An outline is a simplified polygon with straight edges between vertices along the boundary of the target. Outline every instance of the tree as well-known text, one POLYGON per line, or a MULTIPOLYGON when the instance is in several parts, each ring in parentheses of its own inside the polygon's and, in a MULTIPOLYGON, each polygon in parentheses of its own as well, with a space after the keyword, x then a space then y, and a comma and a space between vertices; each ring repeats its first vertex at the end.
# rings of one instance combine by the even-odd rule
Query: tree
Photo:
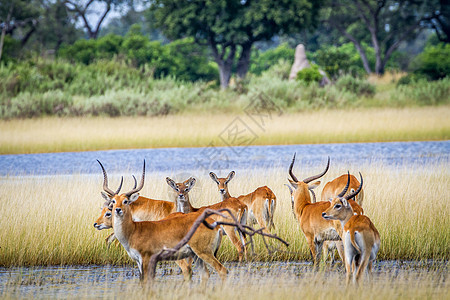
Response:
POLYGON ((0 59, 1 59, 5 37, 7 35, 13 36, 16 31, 20 29, 20 37, 21 45, 24 46, 35 31, 39 20, 40 12, 40 6, 37 0, 28 1, 24 0, 0 0, 0 25, 1 29, 0 46, 0 59))
POLYGON ((366 0, 330 0, 324 12, 325 19, 331 27, 335 28, 344 36, 355 45, 361 57, 365 71, 368 73, 384 74, 386 64, 394 52, 399 46, 401 42, 414 37, 423 29, 423 22, 430 12, 430 1, 424 1, 366 0), (372 46, 375 52, 375 66, 373 70, 370 65, 365 51, 362 42, 369 39, 372 46))
POLYGON ((236 75, 241 78, 245 77, 249 68, 252 47, 255 42, 269 40, 275 35, 283 33, 287 34, 314 26, 321 1, 297 0, 282 0, 278 1, 264 0, 256 1, 246 0, 219 0, 215 1, 201 0, 185 2, 174 0, 155 0, 151 8, 154 13, 156 23, 167 37, 174 39, 186 37, 193 37, 198 44, 206 44, 210 47, 213 57, 219 68, 221 88, 226 88, 229 84, 233 67, 236 61, 236 75))
POLYGON ((57 51, 63 43, 72 43, 76 40, 81 37, 83 33, 81 29, 77 29, 75 22, 68 11, 64 3, 64 0, 47 0, 42 2, 43 11, 34 36, 30 42, 36 49, 51 49, 57 51))
POLYGON ((441 42, 450 43, 450 0, 435 0, 433 4, 435 9, 431 10, 430 15, 425 17, 424 20, 428 26, 435 30, 436 34, 438 38, 441 42))
POLYGON ((86 0, 82 1, 76 0, 64 0, 65 5, 70 12, 74 13, 76 18, 81 18, 81 19, 89 37, 90 38, 97 39, 100 29, 100 28, 106 17, 112 10, 117 8, 126 3, 131 2, 127 0, 86 0), (88 16, 93 14, 96 14, 100 17, 97 19, 95 24, 91 24, 92 19, 88 16), (96 6, 97 9, 101 8, 102 10, 100 13, 96 12, 94 8, 92 8, 96 6))

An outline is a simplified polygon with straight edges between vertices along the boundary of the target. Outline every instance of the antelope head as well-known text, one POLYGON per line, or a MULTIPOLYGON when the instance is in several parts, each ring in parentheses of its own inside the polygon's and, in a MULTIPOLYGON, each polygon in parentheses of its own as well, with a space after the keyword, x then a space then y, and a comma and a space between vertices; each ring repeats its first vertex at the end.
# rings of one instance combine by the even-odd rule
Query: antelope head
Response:
POLYGON ((327 210, 322 213, 322 218, 329 220, 344 220, 348 218, 353 215, 353 211, 350 204, 348 200, 355 197, 361 190, 363 185, 363 176, 359 173, 361 181, 359 186, 357 190, 345 196, 343 195, 347 192, 350 182, 350 175, 348 172, 348 179, 347 184, 344 188, 343 191, 334 198, 331 198, 329 201, 331 202, 330 206, 327 210))
MULTIPOLYGON (((291 185, 295 190, 291 192, 291 198, 293 202, 298 195, 302 193, 305 195, 308 202, 311 202, 311 198, 309 192, 316 188, 320 183, 320 181, 313 181, 323 176, 328 171, 330 162, 330 158, 328 156, 328 161, 325 169, 322 173, 306 178, 301 181, 299 181, 292 171, 295 161, 296 155, 295 152, 292 161, 289 168, 289 174, 291 178, 287 178, 291 185)), ((313 192, 314 198, 315 200, 315 196, 313 192)))
MULTIPOLYGON (((102 193, 103 197, 108 201, 104 204, 108 203, 108 207, 113 206, 112 209, 114 210, 115 214, 119 216, 123 216, 123 210, 121 209, 118 210, 116 207, 120 204, 120 206, 124 205, 128 205, 135 201, 139 198, 139 191, 143 188, 145 179, 145 161, 144 159, 142 177, 139 186, 136 186, 137 182, 135 178, 135 183, 133 188, 129 191, 125 193, 119 195, 120 188, 115 192, 114 192, 108 188, 107 174, 104 168, 100 162, 99 163, 102 168, 104 179, 103 190, 104 188, 105 193, 102 193)), ((120 186, 121 188, 122 181, 120 186)))
POLYGON ((168 177, 166 177, 166 180, 168 184, 177 194, 177 201, 184 202, 189 201, 189 197, 188 195, 189 191, 193 188, 197 180, 193 177, 191 177, 183 182, 179 183, 176 183, 175 181, 168 177))
POLYGON ((228 186, 227 185, 232 178, 234 177, 235 173, 234 171, 231 171, 226 178, 218 178, 216 174, 214 172, 210 172, 209 174, 213 181, 218 185, 218 189, 223 198, 224 197, 225 197, 227 194, 229 198, 228 186))

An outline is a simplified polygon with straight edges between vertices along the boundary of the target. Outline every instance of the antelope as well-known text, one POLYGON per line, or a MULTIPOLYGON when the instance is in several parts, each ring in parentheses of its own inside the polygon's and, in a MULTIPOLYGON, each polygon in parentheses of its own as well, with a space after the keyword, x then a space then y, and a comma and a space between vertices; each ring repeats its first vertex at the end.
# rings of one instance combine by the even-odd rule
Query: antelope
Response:
MULTIPOLYGON (((145 162, 141 181, 139 186, 126 193, 119 195, 114 195, 110 200, 113 204, 112 210, 114 214, 113 223, 113 227, 117 238, 129 255, 137 264, 139 269, 141 281, 145 282, 148 278, 148 268, 151 256, 167 248, 172 248, 182 240, 201 213, 180 214, 158 221, 148 221, 136 222, 132 220, 131 204, 139 199, 139 191, 143 188, 145 173, 145 162)), ((219 274, 223 281, 226 277, 228 272, 226 268, 215 258, 214 254, 220 245, 221 235, 218 228, 209 229, 203 223, 194 234, 189 242, 168 260, 178 260, 188 258, 198 258, 199 263, 203 264, 203 274, 202 279, 208 278, 209 274, 208 270, 204 264, 205 262, 212 266, 219 274)), ((205 220, 210 224, 215 221, 211 218, 205 220)))
MULTIPOLYGON (((176 212, 176 206, 174 202, 160 200, 156 200, 140 196, 130 207, 134 221, 155 221, 160 220, 166 217, 170 214, 176 212)), ((102 196, 106 201, 102 208, 101 215, 94 224, 94 227, 99 230, 112 228, 112 223, 111 214, 112 206, 110 202, 110 199, 119 194, 123 181, 123 176, 118 189, 114 193, 108 186, 108 177, 105 169, 99 160, 97 160, 102 169, 104 178, 102 196)), ((114 234, 112 234, 106 239, 109 245, 115 238, 114 234)), ((136 178, 133 175, 134 181, 134 185, 133 189, 135 189, 137 184, 136 178)))
MULTIPOLYGON (((327 183, 324 187, 321 194, 321 201, 327 201, 331 198, 333 198, 342 191, 342 188, 346 185, 347 181, 348 174, 344 174, 327 183)), ((349 189, 346 194, 352 193, 359 187, 360 183, 354 175, 350 175, 350 180, 349 189)), ((362 189, 357 195, 354 200, 357 202, 361 208, 364 198, 364 190, 362 189)))
MULTIPOLYGON (((335 197, 340 193, 347 184, 348 174, 344 174, 327 183, 324 187, 321 194, 321 201, 327 201, 335 197)), ((343 253, 344 255, 342 241, 325 241, 323 247, 324 251, 324 255, 325 261, 331 252, 331 258, 333 264, 334 262, 334 252, 336 248, 340 257, 343 262, 343 253)), ((362 208, 362 204, 364 196, 364 190, 362 189, 355 197, 355 201, 351 200, 350 203, 354 212, 358 214, 365 214, 362 208)), ((351 194, 359 187, 360 183, 354 175, 349 175, 350 177, 349 186, 347 192, 343 196, 351 194)))
MULTIPOLYGON (((175 203, 167 201, 155 200, 140 196, 129 205, 133 221, 156 221, 170 216, 168 215, 175 215, 175 203)), ((113 207, 113 203, 111 199, 119 195, 123 182, 123 176, 122 178, 119 187, 116 191, 112 191, 108 186, 108 177, 105 169, 99 160, 97 160, 102 169, 104 179, 102 196, 106 201, 103 205, 100 217, 94 222, 94 227, 99 230, 108 229, 113 228, 112 211, 113 207)), ((185 280, 189 280, 192 276, 191 261, 178 261, 176 262, 181 269, 184 276, 185 280)), ((113 233, 105 239, 109 246, 116 238, 115 234, 113 233)), ((134 185, 132 192, 137 190, 137 179, 133 175, 134 181, 134 185)), ((124 194, 127 198, 133 194, 129 192, 124 194)), ((145 172, 145 162, 144 160, 143 173, 145 172)))
MULTIPOLYGON (((177 194, 176 200, 178 209, 178 211, 185 213, 198 212, 202 212, 204 209, 209 208, 214 210, 218 210, 224 208, 228 208, 233 214, 242 224, 246 224, 247 216, 247 206, 235 198, 231 197, 222 202, 198 208, 193 207, 190 202, 189 196, 189 192, 195 184, 196 180, 192 177, 181 183, 177 183, 167 176, 166 180, 168 184, 177 194)), ((239 238, 238 238, 234 227, 227 226, 223 226, 223 229, 232 243, 238 251, 238 258, 241 262, 248 252, 246 250, 244 237, 239 233, 239 238)), ((217 221, 225 221, 222 216, 217 215, 209 217, 217 221)))
MULTIPOLYGON (((247 205, 248 209, 248 220, 250 224, 259 224, 260 227, 265 228, 262 230, 268 233, 275 228, 273 221, 274 212, 276 207, 276 196, 268 186, 262 186, 264 187, 259 187, 251 193, 237 197, 238 200, 247 205)), ((231 171, 226 178, 218 178, 214 172, 210 172, 209 174, 212 179, 218 186, 222 201, 231 197, 228 188, 228 184, 235 174, 235 172, 231 171)))
POLYGON ((327 166, 323 172, 317 175, 309 177, 300 182, 293 173, 292 169, 295 161, 295 153, 289 168, 289 174, 293 180, 289 179, 291 186, 295 189, 292 194, 291 199, 293 206, 293 211, 296 218, 300 224, 300 227, 307 241, 315 266, 318 264, 322 252, 323 242, 327 240, 340 240, 339 232, 340 228, 339 224, 337 224, 330 220, 326 220, 321 217, 322 212, 330 206, 329 202, 322 201, 314 203, 311 202, 310 190, 316 188, 320 183, 320 181, 312 182, 315 180, 323 176, 329 169, 330 158, 328 158, 327 166))
POLYGON ((194 186, 197 180, 193 177, 188 178, 188 179, 181 183, 175 183, 175 181, 168 177, 166 177, 166 181, 173 190, 175 195, 176 211, 178 212, 187 213, 197 211, 191 204, 189 197, 189 192, 194 186))
POLYGON ((353 283, 359 283, 365 270, 368 269, 369 274, 371 273, 373 261, 375 260, 381 242, 379 233, 371 221, 367 216, 359 214, 355 214, 348 200, 356 195, 361 191, 363 183, 362 175, 360 173, 361 183, 357 190, 349 195, 344 196, 340 195, 330 200, 331 206, 322 213, 322 217, 327 220, 337 220, 341 223, 342 231, 342 238, 344 245, 346 273, 346 281, 348 286, 351 275, 353 272, 353 283))

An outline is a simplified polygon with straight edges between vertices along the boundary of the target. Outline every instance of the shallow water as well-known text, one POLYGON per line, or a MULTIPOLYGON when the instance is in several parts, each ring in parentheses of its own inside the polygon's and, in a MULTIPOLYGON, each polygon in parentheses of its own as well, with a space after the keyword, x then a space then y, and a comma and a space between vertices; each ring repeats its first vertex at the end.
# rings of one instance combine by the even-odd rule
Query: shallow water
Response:
POLYGON ((331 164, 337 165, 341 162, 353 164, 382 163, 386 165, 401 165, 422 166, 428 164, 449 164, 450 152, 450 141, 439 141, 435 142, 405 142, 334 144, 258 146, 234 147, 176 148, 121 150, 36 154, 12 155, 0 155, 0 175, 42 175, 65 174, 98 174, 99 170, 96 160, 99 159, 103 162, 109 173, 121 173, 125 170, 141 170, 143 158, 147 160, 147 170, 169 172, 175 172, 191 170, 202 170, 206 172, 213 170, 245 170, 251 168, 281 167, 286 168, 292 158, 293 153, 296 152, 298 161, 303 165, 309 166, 326 163, 327 156, 331 156, 331 164))
MULTIPOLYGON (((140 287, 136 266, 130 266, 120 267, 116 266, 59 266, 55 267, 40 267, 0 268, 0 296, 46 298, 87 297, 91 298, 102 297, 113 297, 127 289, 136 289, 140 287)), ((279 288, 294 288, 303 281, 322 282, 330 280, 344 280, 344 269, 341 263, 326 266, 320 271, 315 273, 311 262, 272 262, 268 263, 256 262, 246 263, 224 263, 229 272, 226 284, 231 286, 258 285, 262 288, 269 285, 275 285, 279 288)), ((431 288, 444 289, 448 288, 448 262, 436 262, 431 261, 379 261, 374 265, 372 283, 384 285, 388 282, 407 288, 413 287, 415 281, 423 283, 423 279, 432 277, 431 288)), ((165 288, 164 284, 183 284, 183 278, 175 264, 167 263, 157 268, 156 285, 165 288)), ((200 276, 198 270, 195 266, 191 286, 198 286, 200 282, 200 276)), ((221 282, 217 274, 213 271, 207 285, 213 286, 221 282)))

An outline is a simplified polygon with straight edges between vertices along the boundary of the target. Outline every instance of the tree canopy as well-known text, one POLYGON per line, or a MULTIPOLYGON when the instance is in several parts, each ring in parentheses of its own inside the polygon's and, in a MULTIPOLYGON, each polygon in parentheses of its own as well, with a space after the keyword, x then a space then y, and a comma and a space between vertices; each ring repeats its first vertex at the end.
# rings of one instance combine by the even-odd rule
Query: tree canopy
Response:
POLYGON ((224 88, 228 86, 235 60, 237 58, 236 72, 239 77, 244 77, 248 71, 249 67, 251 50, 254 43, 258 41, 268 40, 278 34, 287 34, 307 28, 314 28, 321 1, 295 0, 282 0, 278 1, 264 0, 259 1, 225 0, 202 0, 183 2, 172 0, 156 0, 151 7, 155 14, 156 22, 166 36, 173 39, 188 37, 194 37, 197 43, 207 44, 210 48, 215 61, 219 66, 221 86, 224 88))

